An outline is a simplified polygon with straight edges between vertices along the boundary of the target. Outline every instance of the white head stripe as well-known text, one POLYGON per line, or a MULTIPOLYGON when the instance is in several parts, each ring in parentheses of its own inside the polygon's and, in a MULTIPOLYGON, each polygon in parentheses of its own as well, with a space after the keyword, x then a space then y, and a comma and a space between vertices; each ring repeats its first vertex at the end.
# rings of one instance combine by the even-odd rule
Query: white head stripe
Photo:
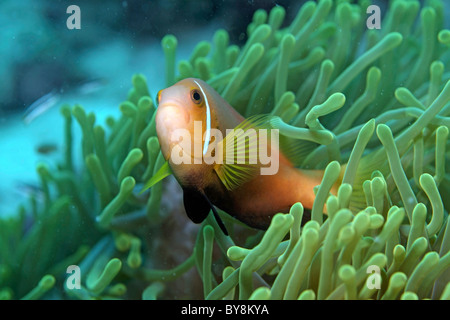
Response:
POLYGON ((203 155, 205 155, 209 146, 210 141, 211 137, 211 132, 210 134, 211 128, 211 119, 210 108, 207 97, 203 89, 200 85, 196 80, 193 81, 197 84, 201 91, 205 100, 206 108, 206 127, 207 125, 206 131, 206 135, 205 142, 203 148, 203 155))

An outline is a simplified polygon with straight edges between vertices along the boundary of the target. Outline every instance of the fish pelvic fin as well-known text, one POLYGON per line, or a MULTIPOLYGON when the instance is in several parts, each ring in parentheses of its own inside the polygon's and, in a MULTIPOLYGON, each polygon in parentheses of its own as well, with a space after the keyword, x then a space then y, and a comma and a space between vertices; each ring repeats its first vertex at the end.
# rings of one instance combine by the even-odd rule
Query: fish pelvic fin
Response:
POLYGON ((173 173, 169 165, 168 161, 165 161, 163 165, 160 168, 145 184, 140 193, 142 193, 146 190, 150 188, 165 178, 173 173))
POLYGON ((218 225, 224 234, 228 237, 228 232, 215 207, 203 191, 198 189, 190 188, 183 188, 183 201, 186 213, 189 218, 195 223, 199 223, 203 222, 206 218, 211 210, 218 225))

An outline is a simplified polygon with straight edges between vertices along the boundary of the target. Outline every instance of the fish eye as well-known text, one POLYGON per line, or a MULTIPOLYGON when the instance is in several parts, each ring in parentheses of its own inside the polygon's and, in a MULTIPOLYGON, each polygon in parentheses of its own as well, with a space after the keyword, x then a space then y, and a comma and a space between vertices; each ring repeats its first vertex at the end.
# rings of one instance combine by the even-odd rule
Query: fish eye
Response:
POLYGON ((202 97, 200 93, 197 89, 193 89, 191 92, 191 100, 196 104, 200 104, 202 101, 202 97))

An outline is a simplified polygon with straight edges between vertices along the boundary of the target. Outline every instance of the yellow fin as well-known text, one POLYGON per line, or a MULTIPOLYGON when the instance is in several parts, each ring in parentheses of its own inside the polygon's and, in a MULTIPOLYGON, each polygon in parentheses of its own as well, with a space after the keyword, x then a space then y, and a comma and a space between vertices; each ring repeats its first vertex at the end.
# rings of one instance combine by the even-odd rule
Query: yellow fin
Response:
POLYGON ((217 144, 217 150, 222 150, 224 157, 222 157, 224 163, 216 164, 214 169, 222 182, 228 190, 232 190, 253 178, 258 172, 260 165, 258 158, 259 151, 258 148, 258 129, 271 129, 269 120, 272 116, 268 115, 255 115, 245 120, 226 135, 224 139, 217 144))
POLYGON ((163 165, 160 168, 145 184, 143 188, 140 193, 141 193, 155 185, 157 183, 173 173, 169 165, 168 161, 165 161, 163 165))

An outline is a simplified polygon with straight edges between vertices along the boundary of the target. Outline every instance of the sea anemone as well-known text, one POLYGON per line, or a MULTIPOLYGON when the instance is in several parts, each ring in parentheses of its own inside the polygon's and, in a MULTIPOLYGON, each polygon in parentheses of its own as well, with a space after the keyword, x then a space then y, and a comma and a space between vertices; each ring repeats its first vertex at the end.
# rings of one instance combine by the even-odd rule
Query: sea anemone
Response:
POLYGON ((322 0, 305 2, 289 26, 284 26, 285 9, 277 5, 269 12, 257 9, 247 30, 247 42, 241 47, 231 44, 226 30, 218 30, 211 41, 200 41, 188 59, 176 62, 177 38, 167 34, 162 40, 166 69, 165 79, 168 86, 183 78, 196 77, 206 81, 244 116, 267 113, 278 117, 272 123, 283 135, 297 139, 301 157, 299 167, 326 169, 323 181, 317 188, 310 221, 301 225, 305 210, 299 201, 288 212, 276 214, 266 232, 251 230, 221 212, 231 236, 226 237, 211 216, 198 228, 184 218, 177 185, 171 180, 155 185, 149 193, 140 194, 141 187, 163 165, 154 123, 155 109, 144 75, 135 75, 127 99, 120 105, 121 117, 106 119, 106 126, 97 124, 95 113, 86 113, 82 106, 63 106, 61 110, 65 123, 65 150, 63 162, 53 165, 39 164, 37 170, 44 196, 41 204, 32 196, 29 205, 20 206, 17 216, 0 219, 0 297, 4 299, 75 298, 181 299, 186 298, 229 299, 450 299, 450 247, 449 198, 441 196, 450 193, 450 176, 446 171, 449 156, 450 98, 450 30, 443 29, 444 11, 441 1, 429 1, 421 8, 419 1, 390 1, 379 29, 368 29, 366 23, 369 1, 360 0, 357 5, 345 1, 322 0), (74 288, 68 266, 78 265, 81 275, 80 289, 74 288), (72 133, 74 119, 82 130, 81 142, 74 141, 72 133), (329 194, 335 182, 341 183, 337 195, 329 194))

